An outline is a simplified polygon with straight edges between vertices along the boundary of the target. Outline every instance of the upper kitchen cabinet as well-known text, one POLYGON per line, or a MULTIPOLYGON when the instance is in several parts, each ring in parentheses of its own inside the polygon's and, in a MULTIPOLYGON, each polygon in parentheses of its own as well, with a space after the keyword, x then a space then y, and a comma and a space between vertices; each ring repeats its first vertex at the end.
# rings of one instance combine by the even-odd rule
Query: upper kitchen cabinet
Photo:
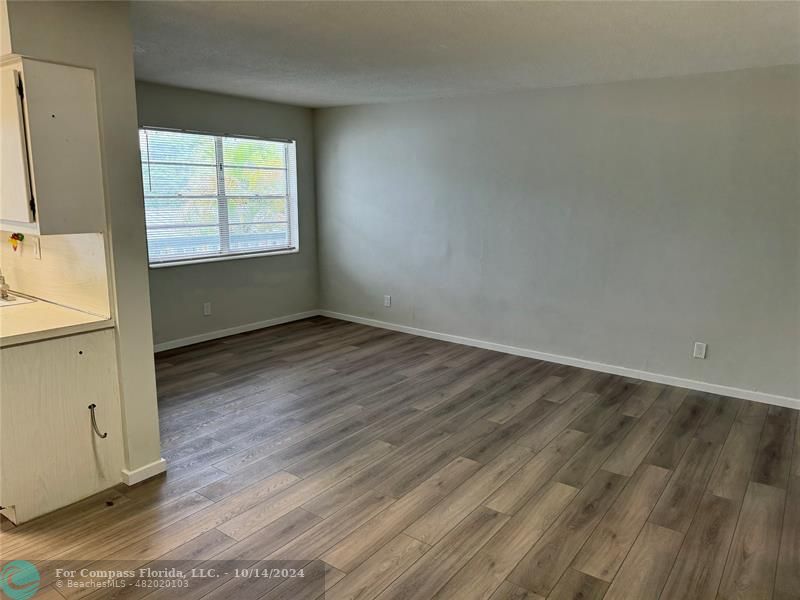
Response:
POLYGON ((0 69, 2 77, 2 97, 0 101, 2 124, 0 195, 0 230, 45 235, 104 232, 106 225, 97 105, 93 70, 23 58, 12 58, 4 61, 0 69))

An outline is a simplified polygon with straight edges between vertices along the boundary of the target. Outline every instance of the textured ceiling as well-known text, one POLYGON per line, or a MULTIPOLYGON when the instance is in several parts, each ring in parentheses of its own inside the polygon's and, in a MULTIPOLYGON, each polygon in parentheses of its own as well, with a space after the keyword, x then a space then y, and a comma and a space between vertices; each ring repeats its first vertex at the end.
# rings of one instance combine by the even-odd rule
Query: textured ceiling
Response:
POLYGON ((484 2, 326 2, 140 1, 132 3, 136 72, 139 79, 185 87, 310 106, 357 104, 680 75, 800 62, 800 2, 484 2))

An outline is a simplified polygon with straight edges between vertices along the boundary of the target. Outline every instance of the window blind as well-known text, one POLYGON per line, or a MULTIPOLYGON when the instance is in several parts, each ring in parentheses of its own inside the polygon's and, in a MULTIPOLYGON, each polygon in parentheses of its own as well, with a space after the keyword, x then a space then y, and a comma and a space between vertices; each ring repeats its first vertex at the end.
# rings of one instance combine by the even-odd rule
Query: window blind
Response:
POLYGON ((149 260, 151 265, 295 249, 297 244, 296 163, 294 142, 247 138, 144 128, 139 131, 149 260))

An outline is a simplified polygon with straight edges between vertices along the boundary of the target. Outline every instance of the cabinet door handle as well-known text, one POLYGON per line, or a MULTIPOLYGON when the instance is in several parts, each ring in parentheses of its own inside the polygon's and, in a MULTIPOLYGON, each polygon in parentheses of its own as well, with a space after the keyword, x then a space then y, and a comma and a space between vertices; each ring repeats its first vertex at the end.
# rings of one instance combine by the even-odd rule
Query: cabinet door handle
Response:
POLYGON ((95 408, 96 410, 96 404, 93 403, 88 406, 89 411, 90 409, 92 427, 96 435, 102 439, 104 439, 108 436, 107 432, 101 434, 96 421, 95 408))

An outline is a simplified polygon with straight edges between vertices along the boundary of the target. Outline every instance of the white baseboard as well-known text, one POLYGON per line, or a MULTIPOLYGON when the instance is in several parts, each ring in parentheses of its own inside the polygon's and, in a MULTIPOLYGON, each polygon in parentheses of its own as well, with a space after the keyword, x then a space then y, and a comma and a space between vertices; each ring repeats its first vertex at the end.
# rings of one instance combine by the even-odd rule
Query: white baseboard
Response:
POLYGON ((167 467, 166 459, 162 458, 158 460, 133 470, 122 469, 123 482, 127 485, 131 486, 162 473, 166 471, 167 467))
POLYGON ((192 336, 155 344, 154 351, 159 352, 203 342, 246 332, 316 316, 320 314, 318 310, 313 310, 274 318, 262 321, 250 323, 225 329, 217 330, 192 336))
POLYGON ((800 399, 699 381, 581 359, 449 334, 326 310, 320 310, 317 314, 328 317, 440 340, 572 366, 679 387, 725 396, 740 398, 773 405, 800 410, 800 399))
MULTIPOLYGON (((326 310, 311 310, 238 326, 156 344, 153 351, 158 352, 242 333, 320 315, 328 317, 435 339, 582 368, 715 394, 743 399, 800 410, 800 399, 751 390, 683 378, 566 356, 424 329, 326 310)), ((141 481, 162 471, 157 471, 136 481, 141 481)))

